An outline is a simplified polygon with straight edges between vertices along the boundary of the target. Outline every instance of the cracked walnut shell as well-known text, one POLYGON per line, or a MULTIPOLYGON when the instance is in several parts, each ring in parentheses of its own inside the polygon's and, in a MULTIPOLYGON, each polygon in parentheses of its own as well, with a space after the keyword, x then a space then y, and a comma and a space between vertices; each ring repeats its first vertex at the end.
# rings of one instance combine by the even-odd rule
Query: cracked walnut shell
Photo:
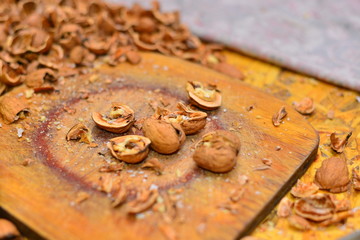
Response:
POLYGON ((234 134, 230 132, 222 130, 211 132, 203 136, 201 141, 196 144, 196 148, 193 156, 193 160, 195 161, 198 166, 207 170, 218 173, 227 172, 233 169, 236 163, 236 159, 240 148, 240 142, 238 137, 234 134))
POLYGON ((222 98, 220 91, 216 88, 216 85, 213 85, 209 84, 205 87, 202 83, 195 81, 189 81, 187 84, 186 89, 188 93, 191 103, 203 109, 208 110, 212 110, 217 108, 221 106, 222 98))
POLYGON ((192 110, 192 109, 184 105, 183 103, 179 102, 177 105, 180 111, 171 112, 165 109, 158 108, 156 113, 155 116, 156 119, 162 119, 168 122, 172 123, 176 123, 180 124, 186 135, 190 135, 196 133, 205 127, 206 123, 207 114, 205 112, 192 110))
POLYGON ((111 109, 107 115, 96 112, 92 113, 92 118, 98 127, 107 131, 115 133, 123 133, 127 131, 133 124, 135 120, 134 111, 128 106, 124 104, 118 103, 112 103, 112 105, 111 109))
POLYGON ((140 162, 148 156, 149 150, 149 146, 151 142, 148 138, 142 136, 136 135, 127 135, 125 136, 117 137, 109 140, 111 141, 107 145, 111 152, 114 157, 125 162, 130 163, 136 163, 140 162))
POLYGON ((160 153, 165 154, 170 154, 178 151, 181 146, 185 140, 185 134, 181 127, 178 123, 170 123, 163 120, 158 120, 149 118, 144 121, 143 126, 144 135, 151 140, 151 148, 160 153))

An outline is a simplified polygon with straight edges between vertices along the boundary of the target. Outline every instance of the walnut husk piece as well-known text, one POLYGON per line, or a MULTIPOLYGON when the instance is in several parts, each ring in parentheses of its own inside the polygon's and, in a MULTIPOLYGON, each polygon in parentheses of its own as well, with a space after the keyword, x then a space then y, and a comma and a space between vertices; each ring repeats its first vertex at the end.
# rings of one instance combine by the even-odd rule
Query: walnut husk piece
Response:
POLYGON ((321 167, 316 171, 315 178, 315 183, 321 188, 319 189, 324 189, 328 190, 333 193, 337 193, 346 191, 350 182, 348 168, 345 160, 340 158, 334 157, 330 157, 332 158, 325 159, 322 163, 321 167))
POLYGON ((74 125, 69 131, 66 136, 66 140, 68 141, 73 140, 78 140, 79 142, 83 142, 87 144, 90 144, 92 141, 91 133, 89 129, 82 123, 77 123, 79 124, 74 125))
POLYGON ((116 103, 112 103, 112 106, 110 111, 106 114, 101 114, 97 112, 92 113, 92 118, 98 127, 107 131, 115 133, 123 133, 129 130, 129 129, 133 124, 135 121, 135 115, 133 110, 128 106, 124 104, 114 102, 116 103))
POLYGON ((236 159, 240 148, 240 141, 238 137, 233 133, 226 131, 222 130, 218 130, 204 135, 200 141, 196 145, 195 151, 193 155, 193 159, 198 166, 204 169, 217 173, 221 173, 231 171, 234 167, 236 163, 236 159))
POLYGON ((149 152, 149 146, 151 142, 148 138, 142 136, 136 135, 127 135, 119 137, 111 139, 107 145, 111 152, 114 157, 125 162, 130 163, 136 163, 140 162, 146 158, 149 152))
POLYGON ((191 102, 192 103, 200 108, 207 110, 213 110, 221 106, 222 101, 222 97, 220 92, 216 87, 216 85, 210 85, 212 84, 204 85, 203 83, 196 81, 189 81, 186 86, 186 89, 191 102))
POLYGON ((24 119, 29 112, 28 104, 27 106, 26 102, 13 96, 12 96, 5 95, 0 98, 0 114, 5 123, 8 124, 12 123, 20 119, 24 119))
POLYGON ((330 219, 333 215, 336 209, 336 207, 329 194, 316 194, 308 197, 302 198, 296 201, 294 205, 294 210, 296 214, 307 219, 317 222, 319 222, 330 219))
POLYGON ((344 139, 339 139, 341 138, 336 137, 336 133, 335 132, 330 135, 330 137, 331 145, 330 145, 333 150, 338 153, 342 153, 344 150, 348 142, 348 141, 352 134, 352 132, 349 132, 344 139))
POLYGON ((178 123, 170 123, 166 121, 149 118, 144 121, 142 128, 145 136, 151 140, 151 148, 159 153, 166 154, 171 154, 179 150, 185 140, 185 134, 181 127, 178 123))
POLYGON ((18 230, 15 225, 11 222, 5 219, 0 219, 0 239, 13 239, 20 236, 20 234, 18 230))

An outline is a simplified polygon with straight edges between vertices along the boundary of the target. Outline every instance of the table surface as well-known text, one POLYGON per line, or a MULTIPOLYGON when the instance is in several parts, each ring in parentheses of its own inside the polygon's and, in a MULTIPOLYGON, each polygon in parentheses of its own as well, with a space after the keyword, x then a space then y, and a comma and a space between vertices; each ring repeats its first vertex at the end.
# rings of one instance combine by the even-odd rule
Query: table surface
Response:
MULTIPOLYGON (((309 97, 313 98, 316 105, 316 111, 311 116, 306 117, 309 121, 319 133, 320 137, 320 145, 317 157, 315 161, 310 167, 301 180, 305 182, 312 182, 317 168, 319 168, 323 160, 334 155, 329 145, 330 141, 328 136, 334 131, 341 133, 352 131, 353 134, 344 152, 350 170, 354 167, 360 165, 360 110, 359 93, 331 85, 310 77, 295 73, 271 64, 232 52, 226 52, 228 62, 243 70, 246 75, 245 83, 258 88, 290 104, 305 97, 309 97), (328 119, 327 114, 331 109, 335 112, 335 116, 333 120, 328 119)), ((261 225, 260 224, 251 236, 261 239, 277 239, 280 237, 286 239, 337 239, 350 233, 360 228, 360 211, 347 221, 345 225, 330 226, 330 227, 303 232, 298 231, 290 227, 286 219, 281 219, 276 216, 276 207, 261 225)), ((350 191, 344 193, 336 194, 338 199, 346 198, 350 199, 352 208, 360 207, 360 194, 351 189, 350 191)), ((287 197, 292 198, 288 192, 287 197)))
MULTIPOLYGON (((354 132, 343 154, 346 157, 350 173, 352 168, 360 165, 360 94, 356 92, 352 91, 329 84, 310 77, 295 73, 279 67, 232 52, 226 52, 228 61, 243 70, 246 74, 245 82, 266 92, 290 104, 305 97, 309 97, 313 98, 316 108, 315 112, 310 116, 306 118, 319 133, 320 139, 320 144, 318 153, 316 159, 301 179, 304 182, 311 183, 314 179, 316 169, 319 168, 323 160, 329 157, 336 155, 329 147, 330 141, 329 137, 332 132, 343 133, 351 131, 354 132), (328 119, 327 114, 332 109, 336 115, 332 120, 328 119)), ((288 223, 286 219, 276 217, 276 207, 262 224, 257 227, 251 236, 263 239, 277 239, 280 237, 284 239, 337 239, 350 233, 360 228, 360 211, 356 212, 354 217, 348 219, 344 225, 340 225, 303 232, 293 229, 288 223)), ((360 208, 360 193, 352 189, 347 192, 336 194, 337 198, 341 199, 346 198, 350 199, 352 208, 360 208)), ((289 192, 286 197, 292 198, 289 192)))

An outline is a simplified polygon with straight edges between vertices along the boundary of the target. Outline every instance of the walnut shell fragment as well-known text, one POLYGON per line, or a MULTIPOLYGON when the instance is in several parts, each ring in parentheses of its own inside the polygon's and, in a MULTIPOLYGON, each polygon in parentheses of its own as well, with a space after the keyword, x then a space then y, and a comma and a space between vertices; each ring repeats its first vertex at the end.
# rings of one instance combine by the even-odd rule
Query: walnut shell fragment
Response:
POLYGON ((68 141, 73 140, 79 140, 79 142, 83 142, 87 144, 90 144, 92 141, 91 133, 89 129, 82 123, 77 123, 79 124, 74 125, 69 131, 66 136, 66 140, 68 141))
POLYGON ((222 98, 220 91, 216 88, 216 85, 213 85, 209 84, 205 87, 202 83, 195 81, 189 81, 186 86, 186 89, 191 102, 192 103, 197 106, 203 109, 208 110, 212 110, 217 108, 221 106, 222 98))
POLYGON ((41 87, 44 83, 46 81, 55 82, 56 80, 55 74, 51 69, 43 68, 45 69, 41 69, 35 70, 36 71, 30 73, 26 76, 25 83, 28 87, 35 88, 41 87))
POLYGON ((164 120, 171 123, 172 122, 180 124, 186 135, 190 135, 196 133, 205 127, 206 123, 207 113, 200 111, 196 111, 184 105, 183 103, 179 102, 177 105, 180 111, 171 112, 169 111, 158 108, 156 114, 155 113, 155 118, 163 119, 164 120))
POLYGON ((319 189, 324 189, 328 190, 333 193, 337 193, 346 191, 350 182, 348 168, 345 160, 340 158, 334 157, 330 157, 332 158, 325 159, 322 163, 321 167, 316 171, 315 178, 314 182, 321 188, 319 189))
POLYGON ((151 148, 160 153, 165 154, 171 154, 179 150, 179 149, 185 140, 185 134, 181 127, 178 123, 169 123, 163 120, 159 120, 148 118, 143 122, 143 126, 142 128, 145 136, 151 140, 151 148))
POLYGON ((233 133, 226 131, 222 130, 218 130, 204 135, 200 141, 196 145, 195 151, 193 155, 193 159, 199 167, 217 173, 227 172, 233 169, 236 163, 236 159, 240 148, 240 142, 238 137, 233 133))
POLYGON ((309 221, 308 222, 305 218, 295 215, 291 215, 288 219, 290 226, 298 230, 302 231, 306 231, 312 229, 312 226, 309 221))
POLYGON ((313 113, 315 109, 315 106, 313 102, 313 99, 308 97, 303 98, 300 102, 294 102, 294 104, 295 110, 302 114, 307 115, 309 115, 313 113))
POLYGON ((106 145, 110 150, 113 156, 118 159, 128 163, 136 163, 140 162, 148 156, 149 150, 149 146, 151 142, 148 138, 142 136, 136 135, 127 135, 110 139, 110 142, 106 145))
POLYGON ((165 166, 156 158, 152 158, 148 160, 140 167, 143 169, 149 169, 155 171, 157 175, 161 175, 163 171, 165 166))
POLYGON ((344 150, 348 142, 348 141, 352 134, 352 132, 349 132, 344 139, 339 139, 341 138, 336 137, 336 133, 335 132, 330 135, 331 147, 334 151, 338 153, 342 153, 344 150))
POLYGON ((225 62, 220 62, 222 63, 212 64, 211 63, 210 67, 217 71, 225 74, 233 78, 239 79, 242 80, 245 78, 245 75, 237 68, 236 67, 225 62))
POLYGON ((29 110, 28 106, 25 101, 23 101, 19 99, 14 96, 10 96, 6 95, 0 98, 0 115, 7 125, 8 124, 12 123, 20 119, 24 119, 29 112, 29 110))
POLYGON ((5 219, 0 219, 0 239, 12 239, 20 236, 20 234, 18 230, 15 225, 11 222, 5 219))
POLYGON ((146 190, 143 189, 137 192, 136 197, 133 201, 129 202, 126 206, 126 212, 129 214, 135 214, 143 212, 147 210, 154 205, 159 195, 157 188, 146 190))
POLYGON ((14 69, 8 64, 1 60, 0 61, 0 82, 1 82, 9 86, 16 86, 22 83, 23 77, 22 73, 21 73, 20 69, 14 69))
POLYGON ((284 197, 280 202, 277 209, 277 216, 279 217, 283 217, 285 218, 291 215, 291 211, 292 211, 293 204, 288 197, 284 197))
POLYGON ((325 194, 317 194, 297 200, 294 205, 294 210, 296 214, 307 219, 317 222, 319 222, 332 218, 333 214, 335 211, 335 205, 330 196, 331 195, 325 194))
POLYGON ((286 112, 285 106, 282 106, 279 111, 275 114, 273 115, 272 120, 274 126, 276 127, 280 126, 280 125, 282 121, 285 117, 287 114, 287 110, 286 112))
POLYGON ((312 183, 305 183, 299 180, 298 180, 296 185, 291 189, 291 193, 294 197, 301 198, 310 196, 316 193, 319 189, 319 188, 316 184, 312 183))
POLYGON ((112 103, 112 106, 110 111, 106 114, 101 114, 97 112, 92 113, 92 118, 98 127, 107 131, 115 133, 123 133, 127 131, 132 126, 135 121, 135 115, 133 110, 128 106, 124 104, 118 103, 114 102, 116 103, 112 103))
POLYGON ((358 165, 357 167, 353 168, 352 173, 352 182, 354 190, 355 190, 359 191, 360 189, 360 169, 358 165))

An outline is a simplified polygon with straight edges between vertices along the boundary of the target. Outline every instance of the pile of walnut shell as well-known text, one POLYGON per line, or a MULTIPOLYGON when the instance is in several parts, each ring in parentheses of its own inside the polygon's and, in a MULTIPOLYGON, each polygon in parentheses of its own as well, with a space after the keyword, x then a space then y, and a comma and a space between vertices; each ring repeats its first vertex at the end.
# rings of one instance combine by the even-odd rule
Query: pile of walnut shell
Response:
MULTIPOLYGON (((142 122, 142 131, 143 135, 125 135, 110 139, 107 145, 113 157, 121 161, 132 164, 141 162, 149 155, 150 148, 155 151, 161 154, 172 154, 177 152, 182 146, 186 139, 186 135, 196 134, 205 127, 207 120, 207 113, 194 109, 180 102, 177 105, 179 111, 172 111, 158 107, 152 116, 137 122, 142 122)), ((240 141, 236 134, 223 130, 206 133, 196 145, 195 150, 193 155, 193 159, 198 166, 202 168, 213 172, 220 173, 231 171, 235 166, 237 157, 240 149, 240 141)), ((135 112, 127 105, 120 103, 112 103, 110 110, 106 113, 101 113, 95 112, 91 115, 93 120, 98 127, 104 130, 115 133, 125 133, 132 127, 135 122, 135 112)), ((218 108, 221 104, 221 94, 215 85, 205 85, 199 82, 189 82, 186 87, 189 97, 191 103, 196 106, 202 109, 209 110, 218 108)), ((91 143, 91 135, 88 129, 82 124, 77 124, 67 133, 66 140, 79 140, 80 142, 91 143)))

